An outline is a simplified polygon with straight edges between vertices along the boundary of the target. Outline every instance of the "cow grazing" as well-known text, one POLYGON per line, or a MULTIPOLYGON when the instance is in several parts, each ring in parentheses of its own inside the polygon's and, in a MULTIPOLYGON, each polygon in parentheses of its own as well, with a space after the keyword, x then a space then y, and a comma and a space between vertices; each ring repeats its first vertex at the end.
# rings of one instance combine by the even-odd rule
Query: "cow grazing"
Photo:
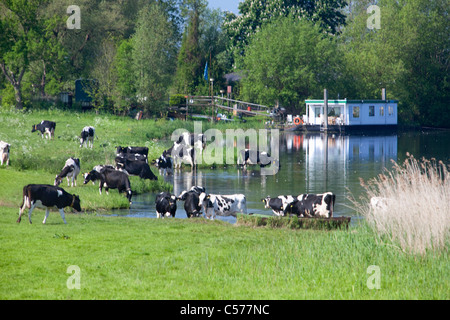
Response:
POLYGON ((241 194, 227 195, 220 195, 200 193, 202 194, 199 197, 202 203, 206 218, 210 219, 214 219, 216 215, 225 216, 232 216, 236 217, 236 213, 240 212, 241 213, 247 214, 246 199, 245 195, 241 194))
POLYGON ((0 163, 2 166, 5 162, 7 167, 9 164, 10 148, 10 144, 7 143, 3 141, 0 141, 0 163))
POLYGON ((120 159, 116 158, 116 169, 118 170, 122 170, 126 171, 129 175, 133 175, 138 176, 142 179, 158 180, 156 179, 158 179, 151 170, 147 162, 145 161, 132 161, 125 159, 120 159))
POLYGON ((175 217, 177 206, 176 202, 178 199, 176 196, 171 194, 167 192, 162 192, 157 195, 155 199, 156 209, 157 218, 158 218, 171 217, 169 216, 175 217))
POLYGON ((48 139, 54 139, 54 134, 56 126, 56 123, 51 121, 43 120, 40 124, 34 125, 32 127, 32 133, 36 131, 40 131, 41 133, 42 138, 44 138, 44 134, 48 135, 48 139))
POLYGON ((117 146, 116 149, 116 155, 119 156, 123 154, 139 154, 144 155, 147 159, 149 149, 146 147, 125 147, 117 146))
POLYGON ((77 158, 70 158, 66 161, 65 165, 59 175, 56 175, 55 181, 54 182, 54 186, 58 186, 62 181, 62 180, 65 176, 67 178, 68 186, 70 186, 70 179, 68 178, 71 178, 71 182, 72 186, 76 186, 76 181, 77 177, 80 172, 80 160, 77 158))
POLYGON ((119 193, 125 192, 127 194, 127 198, 131 205, 132 204, 131 197, 132 199, 132 194, 130 182, 127 174, 121 171, 116 170, 108 168, 104 168, 101 172, 94 170, 88 173, 84 180, 84 184, 86 184, 90 181, 100 180, 99 187, 99 191, 100 195, 104 186, 107 194, 108 194, 109 189, 118 189, 119 193))
MULTIPOLYGON (((103 169, 108 168, 114 170, 116 169, 113 166, 109 165, 98 165, 94 167, 93 170, 98 172, 100 174, 103 169)), ((100 180, 95 177, 91 177, 91 180, 94 185, 95 181, 100 180)), ((84 173, 83 176, 84 180, 90 174, 88 173, 84 173)))
POLYGON ((83 128, 81 133, 80 136, 80 149, 84 143, 86 148, 89 146, 92 150, 93 146, 94 139, 95 133, 95 128, 91 126, 87 126, 83 128))
POLYGON ((286 214, 291 214, 295 215, 299 217, 308 217, 331 218, 333 215, 334 206, 335 202, 335 195, 330 192, 320 194, 302 194, 296 197, 292 203, 288 207, 285 211, 286 214))
POLYGON ((257 150, 243 149, 245 150, 241 150, 238 159, 238 165, 240 165, 244 167, 244 168, 248 165, 260 165, 261 168, 265 167, 269 165, 274 164, 279 166, 279 161, 275 159, 273 159, 269 153, 262 151, 264 152, 256 151, 257 150))
POLYGON ((284 216, 286 210, 290 204, 294 201, 293 197, 289 195, 290 196, 279 196, 275 198, 267 197, 263 199, 262 200, 262 201, 267 209, 272 209, 273 213, 278 216, 284 216))
POLYGON ((78 196, 67 193, 65 190, 59 187, 48 185, 30 184, 23 187, 23 201, 20 207, 17 223, 20 223, 22 214, 27 207, 29 210, 28 215, 29 223, 32 224, 31 217, 32 212, 36 206, 44 206, 46 209, 46 214, 42 224, 45 224, 49 215, 49 208, 56 207, 59 211, 61 216, 65 224, 67 223, 65 219, 64 208, 69 206, 77 211, 81 211, 80 200, 78 196))

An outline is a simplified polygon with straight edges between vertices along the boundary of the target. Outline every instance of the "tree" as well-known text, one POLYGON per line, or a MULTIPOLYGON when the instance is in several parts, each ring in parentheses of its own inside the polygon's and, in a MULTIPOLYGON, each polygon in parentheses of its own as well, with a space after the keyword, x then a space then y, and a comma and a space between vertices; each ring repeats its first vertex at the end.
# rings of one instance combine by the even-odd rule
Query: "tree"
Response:
POLYGON ((16 108, 23 109, 22 84, 23 77, 32 60, 33 50, 33 43, 38 41, 42 27, 42 22, 38 17, 38 10, 40 6, 46 2, 46 0, 35 0, 31 1, 19 0, 0 0, 0 7, 0 43, 0 68, 8 82, 14 87, 16 108))
MULTIPOLYGON (((361 8, 359 12, 354 12, 347 26, 343 31, 340 48, 344 59, 344 90, 350 98, 380 98, 381 88, 387 88, 389 98, 399 99, 399 120, 403 123, 413 123, 431 126, 450 126, 450 115, 448 111, 449 92, 448 73, 450 61, 449 54, 450 41, 448 36, 450 27, 448 20, 448 1, 444 0, 431 1, 421 0, 382 0, 377 3, 381 11, 381 29, 368 30, 367 25, 368 15, 365 8, 357 1, 354 7, 361 8)), ((361 0, 363 4, 367 0, 361 0)))
POLYGON ((200 36, 200 30, 201 16, 206 7, 204 0, 189 0, 185 2, 182 11, 184 15, 188 16, 188 24, 184 31, 180 50, 177 61, 176 80, 176 88, 177 92, 185 94, 194 94, 201 80, 203 60, 199 42, 200 36))
POLYGON ((172 79, 175 70, 176 48, 176 36, 173 30, 172 25, 167 14, 158 3, 154 3, 140 11, 138 19, 136 33, 132 36, 133 58, 133 69, 136 79, 136 94, 139 100, 144 106, 146 111, 153 112, 157 111, 157 105, 165 96, 172 79))
POLYGON ((246 54, 242 62, 243 72, 241 95, 248 101, 269 105, 274 105, 277 101, 286 107, 295 108, 302 106, 305 99, 320 96, 324 88, 331 89, 338 80, 337 71, 338 61, 337 46, 333 37, 327 36, 322 33, 319 26, 307 21, 303 21, 290 17, 278 19, 267 25, 257 34, 253 38, 246 50, 246 54))
POLYGON ((243 55, 246 47, 249 43, 251 38, 266 25, 277 18, 290 16, 311 21, 318 24, 322 30, 332 34, 336 34, 340 26, 345 23, 345 15, 341 12, 346 4, 346 0, 330 0, 316 1, 294 0, 246 0, 239 3, 240 16, 229 16, 224 26, 231 41, 232 50, 238 55, 243 55))

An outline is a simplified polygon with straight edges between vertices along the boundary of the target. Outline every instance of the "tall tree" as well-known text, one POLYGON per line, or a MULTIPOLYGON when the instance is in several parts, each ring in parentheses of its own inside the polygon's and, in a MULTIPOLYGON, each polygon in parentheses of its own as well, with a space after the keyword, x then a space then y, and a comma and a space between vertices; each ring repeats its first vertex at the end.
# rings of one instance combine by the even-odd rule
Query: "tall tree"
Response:
POLYGON ((176 78, 176 89, 179 93, 190 94, 194 94, 201 80, 203 59, 199 41, 200 37, 200 18, 207 5, 204 0, 186 0, 182 12, 187 18, 188 24, 184 31, 180 51, 178 55, 176 78))
POLYGON ((172 25, 167 14, 158 3, 154 3, 141 10, 137 23, 137 29, 132 39, 133 55, 133 70, 136 75, 136 93, 140 101, 145 107, 147 112, 155 112, 166 94, 175 70, 176 52, 176 37, 173 30, 172 25))

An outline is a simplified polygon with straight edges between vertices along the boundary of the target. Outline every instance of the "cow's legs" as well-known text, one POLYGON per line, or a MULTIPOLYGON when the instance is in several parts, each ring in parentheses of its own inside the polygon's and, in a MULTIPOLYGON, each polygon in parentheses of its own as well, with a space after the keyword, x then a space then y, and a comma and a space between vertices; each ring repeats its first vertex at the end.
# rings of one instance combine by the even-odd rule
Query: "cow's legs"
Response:
POLYGON ((37 204, 33 203, 30 208, 28 214, 29 223, 32 224, 31 217, 32 212, 34 209, 36 205, 37 204))
POLYGON ((60 214, 62 219, 63 219, 64 223, 64 224, 68 224, 67 223, 65 219, 65 214, 63 208, 59 209, 60 214))
POLYGON ((49 209, 50 208, 46 207, 46 211, 45 216, 43 222, 43 224, 45 224, 50 212, 49 213, 49 209))
POLYGON ((28 204, 28 197, 24 197, 23 203, 19 210, 19 216, 17 222, 18 223, 22 222, 21 221, 21 217, 24 211, 28 204))

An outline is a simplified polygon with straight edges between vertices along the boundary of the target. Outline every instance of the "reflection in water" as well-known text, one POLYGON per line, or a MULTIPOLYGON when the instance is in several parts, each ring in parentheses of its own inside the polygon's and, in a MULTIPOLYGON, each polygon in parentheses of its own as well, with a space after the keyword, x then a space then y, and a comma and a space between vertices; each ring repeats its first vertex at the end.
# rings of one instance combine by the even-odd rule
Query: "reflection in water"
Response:
MULTIPOLYGON (((391 159, 397 161, 398 145, 398 136, 367 136, 329 135, 321 134, 309 135, 286 133, 280 136, 280 158, 281 168, 276 176, 262 175, 259 166, 251 166, 246 170, 234 165, 218 165, 216 169, 200 169, 192 172, 189 167, 185 167, 181 170, 175 170, 173 176, 166 176, 165 180, 174 186, 174 194, 179 195, 182 191, 187 190, 196 185, 205 187, 208 193, 225 194, 244 193, 247 198, 248 213, 271 214, 271 210, 264 209, 261 199, 269 195, 273 197, 280 195, 296 195, 304 193, 321 193, 330 191, 336 194, 335 214, 350 216, 354 214, 347 197, 351 194, 358 198, 362 189, 358 182, 360 177, 366 180, 370 179, 382 172, 384 167, 391 168, 391 159)), ((155 194, 135 196, 133 204, 130 210, 118 210, 114 212, 122 215, 138 217, 156 217, 154 200, 155 194)), ((186 217, 182 201, 179 201, 176 217, 181 219, 186 217)), ((234 222, 236 218, 230 217, 218 217, 219 219, 234 222)))

